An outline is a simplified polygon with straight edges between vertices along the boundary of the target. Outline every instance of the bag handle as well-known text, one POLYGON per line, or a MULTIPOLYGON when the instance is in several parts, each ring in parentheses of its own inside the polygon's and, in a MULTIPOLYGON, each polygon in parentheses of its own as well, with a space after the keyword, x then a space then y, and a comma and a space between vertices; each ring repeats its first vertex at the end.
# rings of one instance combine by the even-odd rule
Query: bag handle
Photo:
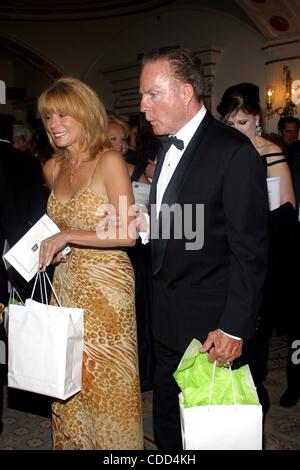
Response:
MULTIPOLYGON (((52 292, 53 293, 59 307, 62 307, 61 303, 57 295, 51 282, 47 273, 47 272, 42 273, 44 274, 44 285, 46 290, 45 281, 45 276, 51 288, 52 292)), ((47 294, 46 295, 47 297, 47 294)))
POLYGON ((46 278, 49 284, 59 307, 62 307, 61 303, 56 293, 47 273, 45 272, 38 272, 36 275, 33 288, 32 291, 30 300, 32 301, 34 293, 36 288, 37 282, 39 280, 41 296, 41 300, 43 304, 44 303, 44 298, 45 296, 46 304, 47 306, 48 304, 48 299, 46 285, 46 278), (42 276, 42 280, 41 281, 41 274, 42 276), (42 286, 42 281, 43 280, 43 284, 42 286))
POLYGON ((15 288, 15 287, 12 286, 11 290, 10 291, 8 304, 10 304, 12 300, 14 303, 15 297, 16 296, 22 304, 23 306, 24 304, 24 303, 21 297, 18 292, 15 288))
MULTIPOLYGON (((212 379, 210 387, 210 393, 209 402, 209 406, 211 406, 213 389, 213 386, 215 378, 216 365, 216 361, 215 360, 213 367, 212 379)), ((236 394, 234 385, 234 381, 233 374, 231 366, 229 366, 231 382, 233 397, 234 404, 236 405, 236 394)))

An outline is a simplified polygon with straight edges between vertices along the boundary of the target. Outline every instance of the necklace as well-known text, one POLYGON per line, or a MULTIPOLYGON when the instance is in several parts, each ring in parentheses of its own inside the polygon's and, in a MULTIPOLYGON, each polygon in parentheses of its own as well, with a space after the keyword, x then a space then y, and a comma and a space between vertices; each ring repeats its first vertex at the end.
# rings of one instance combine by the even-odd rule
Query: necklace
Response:
POLYGON ((90 160, 83 160, 76 168, 75 166, 73 167, 69 166, 68 170, 69 176, 69 180, 72 185, 74 178, 75 176, 76 178, 78 171, 81 167, 82 166, 90 160))
POLYGON ((69 170, 69 180, 72 185, 72 183, 74 178, 77 174, 77 171, 78 167, 76 170, 71 168, 69 170))

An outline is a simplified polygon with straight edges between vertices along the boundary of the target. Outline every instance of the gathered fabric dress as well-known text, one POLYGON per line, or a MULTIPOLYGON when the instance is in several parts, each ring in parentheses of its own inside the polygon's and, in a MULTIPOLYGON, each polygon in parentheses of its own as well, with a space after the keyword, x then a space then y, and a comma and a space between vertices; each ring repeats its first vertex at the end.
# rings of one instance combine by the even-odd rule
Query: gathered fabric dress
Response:
MULTIPOLYGON (((54 401, 52 407, 53 449, 122 450, 135 450, 143 449, 143 442, 140 387, 139 383, 134 298, 134 275, 131 263, 126 252, 120 249, 106 249, 78 247, 72 246, 72 250, 65 263, 58 265, 55 271, 53 285, 62 305, 68 307, 80 307, 84 309, 84 345, 82 391, 65 401, 54 401)), ((63 203, 58 200, 52 190, 48 204, 48 213, 61 230, 68 229, 95 231, 98 225, 106 226, 106 202, 94 193, 89 185, 68 202, 63 203)))

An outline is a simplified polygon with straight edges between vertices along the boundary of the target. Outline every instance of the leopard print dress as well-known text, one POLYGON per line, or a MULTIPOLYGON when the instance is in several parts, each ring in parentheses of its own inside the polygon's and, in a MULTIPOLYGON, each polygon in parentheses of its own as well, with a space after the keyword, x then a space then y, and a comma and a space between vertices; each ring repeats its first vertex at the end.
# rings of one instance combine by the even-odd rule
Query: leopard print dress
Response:
MULTIPOLYGON (((73 247, 65 262, 56 267, 53 285, 62 305, 68 307, 80 307, 84 309, 84 330, 83 378, 82 391, 65 401, 54 401, 52 408, 53 449, 122 450, 143 450, 143 443, 140 390, 138 372, 134 296, 134 273, 126 252, 119 249, 110 250, 106 249, 73 247)), ((62 203, 51 192, 48 204, 48 214, 62 230, 69 229, 94 231, 99 223, 105 220, 105 202, 88 187, 67 203, 62 203)))

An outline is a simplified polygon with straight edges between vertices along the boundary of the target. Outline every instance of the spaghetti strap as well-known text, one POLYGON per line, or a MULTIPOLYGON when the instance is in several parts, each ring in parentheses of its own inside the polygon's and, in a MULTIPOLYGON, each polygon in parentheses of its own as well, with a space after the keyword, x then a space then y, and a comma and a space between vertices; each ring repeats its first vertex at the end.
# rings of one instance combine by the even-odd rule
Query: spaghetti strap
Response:
POLYGON ((266 159, 268 157, 280 156, 285 157, 285 154, 282 152, 272 152, 274 153, 261 154, 261 157, 266 159))
POLYGON ((286 159, 282 159, 278 160, 271 162, 268 163, 267 161, 267 167, 273 166, 273 165, 281 163, 286 163, 286 159))
POLYGON ((266 166, 268 167, 272 166, 276 164, 282 163, 286 163, 287 161, 283 152, 272 152, 274 153, 270 153, 261 155, 261 156, 265 161, 266 166), (267 159, 269 157, 276 157, 274 156, 283 157, 285 158, 278 159, 274 161, 268 162, 267 159))
POLYGON ((97 165, 99 161, 99 157, 97 157, 96 156, 95 161, 96 159, 95 164, 93 168, 89 182, 87 186, 87 188, 89 188, 91 184, 92 180, 94 176, 94 174, 96 170, 97 165))

